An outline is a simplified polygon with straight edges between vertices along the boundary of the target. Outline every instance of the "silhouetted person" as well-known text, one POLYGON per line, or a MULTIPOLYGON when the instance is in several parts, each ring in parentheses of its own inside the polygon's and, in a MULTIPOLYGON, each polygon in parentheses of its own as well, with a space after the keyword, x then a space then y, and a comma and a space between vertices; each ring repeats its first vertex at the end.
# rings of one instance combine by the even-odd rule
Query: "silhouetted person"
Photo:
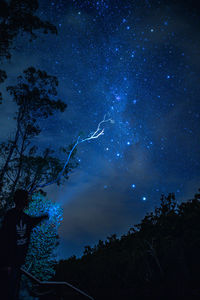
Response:
POLYGON ((1 251, 0 264, 1 272, 0 285, 1 283, 0 295, 0 299, 5 300, 17 300, 19 295, 20 275, 20 267, 24 264, 29 244, 31 232, 34 226, 38 225, 43 219, 48 219, 48 215, 43 215, 39 217, 32 217, 27 215, 23 211, 28 205, 28 192, 19 188, 14 195, 15 208, 9 210, 6 214, 4 218, 2 227, 1 232, 1 241, 0 245, 1 251), (4 297, 2 297, 2 292, 4 293, 4 297))

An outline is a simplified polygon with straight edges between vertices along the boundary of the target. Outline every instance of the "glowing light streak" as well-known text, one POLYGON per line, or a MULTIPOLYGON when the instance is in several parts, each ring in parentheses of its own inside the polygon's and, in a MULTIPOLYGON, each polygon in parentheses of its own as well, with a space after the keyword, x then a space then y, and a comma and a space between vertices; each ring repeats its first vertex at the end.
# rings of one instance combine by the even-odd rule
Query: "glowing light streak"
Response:
POLYGON ((105 115, 103 120, 98 124, 97 128, 94 132, 90 133, 88 137, 81 139, 81 137, 79 135, 68 155, 64 165, 62 169, 58 175, 56 179, 50 181, 44 184, 38 184, 32 188, 29 192, 29 193, 33 193, 37 188, 42 188, 58 182, 62 177, 67 166, 74 151, 76 147, 80 144, 94 139, 98 139, 100 136, 104 134, 104 128, 102 128, 102 125, 109 122, 112 124, 114 124, 114 120, 110 119, 112 118, 106 119, 106 115, 105 115))

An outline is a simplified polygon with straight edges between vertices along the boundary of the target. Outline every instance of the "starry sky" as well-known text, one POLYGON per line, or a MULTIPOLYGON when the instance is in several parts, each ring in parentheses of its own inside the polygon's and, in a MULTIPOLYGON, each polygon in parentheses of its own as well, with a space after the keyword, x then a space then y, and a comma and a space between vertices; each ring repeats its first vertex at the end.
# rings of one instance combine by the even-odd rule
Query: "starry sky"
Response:
POLYGON ((76 155, 79 165, 70 175, 68 182, 59 188, 53 185, 47 188, 48 196, 62 205, 64 212, 64 219, 59 232, 61 240, 57 256, 64 258, 82 253, 85 245, 92 245, 114 233, 120 235, 127 232, 129 228, 138 223, 145 214, 159 205, 161 194, 175 193, 178 203, 191 198, 200 186, 199 138, 200 120, 199 82, 200 76, 200 21, 197 1, 170 0, 166 1, 138 0, 79 0, 54 0, 40 0, 38 16, 53 23, 58 27, 58 36, 38 34, 38 39, 28 43, 28 35, 19 36, 15 41, 11 61, 3 63, 9 78, 2 87, 6 101, 1 105, 1 127, 7 128, 1 134, 1 140, 11 135, 15 124, 12 117, 16 108, 5 91, 5 86, 16 81, 16 77, 26 68, 30 66, 46 70, 49 74, 56 75, 59 80, 59 97, 69 106, 65 112, 56 114, 43 124, 43 130, 37 141, 41 148, 49 146, 55 149, 61 146, 66 146, 75 141, 80 132, 86 136, 95 130, 105 114, 115 122, 105 124, 105 133, 97 139, 78 146, 76 155))

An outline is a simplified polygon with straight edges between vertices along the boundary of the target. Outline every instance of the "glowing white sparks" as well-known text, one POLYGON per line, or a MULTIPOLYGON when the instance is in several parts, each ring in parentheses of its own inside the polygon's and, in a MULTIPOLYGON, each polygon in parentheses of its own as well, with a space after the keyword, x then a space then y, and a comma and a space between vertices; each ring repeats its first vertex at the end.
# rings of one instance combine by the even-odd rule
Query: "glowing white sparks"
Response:
POLYGON ((56 179, 52 180, 47 183, 39 185, 34 186, 31 190, 30 192, 32 193, 34 191, 38 188, 42 188, 49 185, 53 184, 59 181, 63 175, 66 168, 75 149, 79 144, 84 142, 99 138, 100 136, 104 134, 104 131, 103 124, 108 123, 114 124, 114 120, 113 120, 110 118, 106 119, 106 115, 105 115, 103 120, 98 124, 97 128, 94 132, 90 133, 88 137, 81 139, 81 137, 79 136, 73 146, 66 159, 66 161, 62 169, 58 175, 56 179))
POLYGON ((101 129, 102 124, 109 122, 113 124, 114 122, 114 120, 110 119, 106 119, 106 115, 105 115, 103 120, 99 123, 97 128, 96 131, 90 134, 89 137, 85 138, 86 139, 79 140, 80 138, 79 136, 77 140, 78 144, 80 143, 94 139, 96 139, 100 136, 104 134, 104 128, 101 129))

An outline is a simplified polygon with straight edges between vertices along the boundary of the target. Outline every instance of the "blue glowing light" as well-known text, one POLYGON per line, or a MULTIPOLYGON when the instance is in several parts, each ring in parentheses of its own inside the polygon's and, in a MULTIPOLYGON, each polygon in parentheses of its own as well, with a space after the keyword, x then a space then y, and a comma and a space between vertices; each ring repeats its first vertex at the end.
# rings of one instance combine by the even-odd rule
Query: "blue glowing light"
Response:
POLYGON ((144 195, 142 198, 143 201, 146 201, 147 199, 144 195))
POLYGON ((76 147, 80 144, 90 140, 97 139, 102 135, 104 134, 104 129, 101 125, 109 122, 113 124, 114 124, 114 120, 110 119, 112 118, 106 119, 106 115, 104 115, 104 119, 100 122, 99 123, 96 130, 95 131, 90 133, 86 138, 81 138, 81 136, 79 136, 73 146, 66 159, 66 161, 62 169, 59 173, 56 179, 50 181, 46 183, 36 186, 34 186, 31 190, 32 193, 38 187, 42 188, 49 185, 53 184, 57 182, 61 179, 66 168, 70 160, 72 154, 76 147))
POLYGON ((134 189, 136 187, 135 183, 134 185, 133 183, 131 187, 134 189))
POLYGON ((28 215, 33 216, 40 216, 44 214, 49 214, 49 219, 44 221, 35 227, 33 230, 31 237, 29 249, 26 259, 25 266, 30 269, 30 272, 34 274, 39 278, 43 280, 47 280, 51 278, 54 274, 54 259, 52 255, 55 250, 57 246, 58 240, 58 229, 63 219, 63 211, 59 204, 53 202, 49 199, 39 193, 32 194, 32 201, 30 201, 29 206, 25 211, 28 215), (39 266, 45 266, 42 268, 39 266))

